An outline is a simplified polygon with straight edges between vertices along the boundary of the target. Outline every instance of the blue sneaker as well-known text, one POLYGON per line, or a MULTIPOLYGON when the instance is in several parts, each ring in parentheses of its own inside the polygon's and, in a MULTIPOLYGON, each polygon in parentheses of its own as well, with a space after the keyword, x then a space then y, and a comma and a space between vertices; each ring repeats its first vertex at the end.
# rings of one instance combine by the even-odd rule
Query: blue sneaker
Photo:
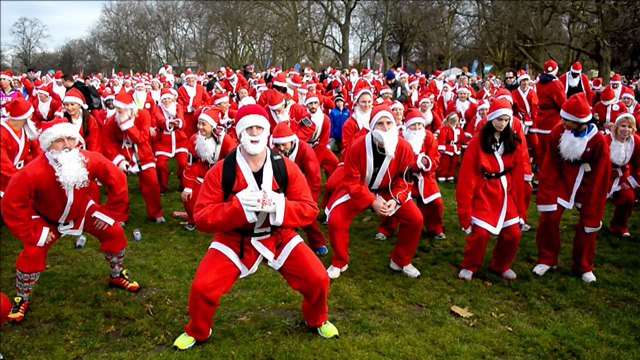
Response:
POLYGON ((328 251, 327 247, 323 245, 319 247, 314 250, 315 253, 320 256, 324 255, 328 253, 328 251))

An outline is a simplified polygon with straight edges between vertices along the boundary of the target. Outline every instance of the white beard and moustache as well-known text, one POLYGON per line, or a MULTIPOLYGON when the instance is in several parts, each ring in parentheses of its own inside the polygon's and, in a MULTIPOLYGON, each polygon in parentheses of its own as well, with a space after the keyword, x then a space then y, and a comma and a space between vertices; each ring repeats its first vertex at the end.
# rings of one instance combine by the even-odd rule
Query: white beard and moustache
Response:
POLYGON ((177 112, 177 106, 175 102, 173 102, 168 106, 170 107, 165 107, 165 105, 163 104, 161 105, 163 110, 172 117, 175 117, 177 112))
POLYGON ((109 109, 108 107, 105 109, 106 115, 107 118, 112 116, 112 115, 116 114, 116 110, 115 108, 111 109, 109 109))
POLYGON ((623 142, 618 141, 614 138, 612 141, 610 148, 610 156, 611 162, 615 165, 619 166, 623 166, 629 162, 631 153, 630 144, 630 140, 623 142))
POLYGON ((205 137, 197 133, 195 141, 195 151, 199 158, 211 164, 213 161, 215 153, 218 151, 218 145, 214 137, 205 137))
POLYGON ((66 92, 66 88, 62 85, 57 85, 57 84, 54 80, 54 82, 52 85, 52 90, 62 98, 64 98, 64 96, 66 92))
POLYGON ((285 122, 289 122, 290 120, 289 112, 285 110, 280 114, 277 115, 276 118, 277 123, 285 122))
POLYGON ((419 154, 422 149, 422 147, 426 134, 424 130, 417 130, 405 129, 403 133, 404 139, 408 141, 412 148, 414 154, 419 154))
POLYGON ((351 83, 355 86, 355 85, 359 78, 358 75, 350 74, 350 75, 349 79, 351 83))
POLYGON ((620 99, 621 92, 622 90, 622 86, 618 86, 618 88, 617 89, 613 89, 614 91, 615 97, 616 99, 620 99))
POLYGON ((561 155, 563 159, 569 161, 573 161, 581 159, 582 155, 585 151, 588 140, 587 136, 581 137, 577 137, 569 130, 565 130, 560 139, 560 142, 558 146, 561 155))
POLYGON ((51 104, 52 102, 50 96, 47 102, 42 102, 39 98, 38 101, 38 110, 42 116, 43 118, 47 119, 50 109, 51 104))
POLYGON ((464 101, 456 101, 456 111, 457 111, 463 116, 468 109, 470 105, 470 101, 468 100, 464 101))
POLYGON ((445 103, 449 102, 452 98, 453 97, 452 92, 451 90, 447 91, 443 91, 442 93, 442 97, 445 103))
POLYGON ((430 107, 426 112, 421 112, 425 121, 425 126, 430 126, 433 121, 433 115, 430 107))
POLYGON ((145 103, 147 98, 147 94, 146 91, 134 91, 134 95, 133 96, 135 101, 139 108, 140 107, 145 103))
POLYGON ((79 189, 88 186, 89 182, 89 174, 86 165, 87 160, 80 152, 78 148, 70 149, 60 151, 50 150, 48 152, 50 156, 53 160, 52 165, 55 171, 57 180, 65 191, 69 191, 75 189, 79 189))
POLYGON ((129 110, 126 114, 125 112, 125 116, 121 116, 120 113, 116 112, 115 114, 115 118, 118 124, 120 124, 124 121, 131 119, 133 116, 129 110))
POLYGON ((367 112, 363 112, 358 106, 356 106, 353 113, 353 116, 357 123, 363 127, 369 129, 369 124, 370 120, 371 110, 367 112))
POLYGON ((573 77, 571 73, 570 71, 570 73, 567 77, 567 82, 568 80, 569 87, 577 87, 581 79, 581 75, 580 73, 577 77, 573 77))
POLYGON ((386 131, 375 129, 371 132, 373 139, 380 145, 384 148, 385 156, 393 158, 395 157, 395 150, 399 140, 398 133, 398 128, 394 126, 394 127, 386 131))
POLYGON ((247 133, 245 128, 240 134, 240 143, 243 148, 248 154, 252 155, 256 155, 262 152, 266 148, 269 134, 265 130, 261 135, 257 136, 251 136, 247 133), (252 141, 258 141, 258 144, 252 144, 252 141))
POLYGON ((122 85, 113 85, 112 88, 114 94, 115 94, 119 93, 122 88, 122 85))

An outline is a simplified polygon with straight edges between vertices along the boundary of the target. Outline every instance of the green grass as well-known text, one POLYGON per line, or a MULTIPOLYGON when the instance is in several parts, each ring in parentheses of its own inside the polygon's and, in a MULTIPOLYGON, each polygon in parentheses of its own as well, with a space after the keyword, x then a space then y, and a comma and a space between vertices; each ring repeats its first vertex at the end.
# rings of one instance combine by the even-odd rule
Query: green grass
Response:
MULTIPOLYGON (((262 264, 258 272, 237 282, 229 293, 223 296, 214 320, 213 334, 209 340, 181 354, 171 349, 172 342, 182 331, 188 319, 187 305, 190 283, 212 235, 183 231, 179 219, 171 218, 171 211, 182 210, 175 176, 170 179, 170 191, 161 199, 168 223, 158 225, 147 222, 135 175, 130 177, 131 217, 125 229, 129 242, 125 265, 144 288, 135 295, 107 287, 108 266, 99 251, 97 242, 91 235, 84 249, 75 249, 73 237, 60 238, 49 251, 47 270, 43 272, 32 294, 30 307, 24 322, 14 325, 5 323, 0 330, 0 352, 8 359, 205 359, 324 359, 559 358, 620 359, 640 358, 639 256, 640 208, 636 207, 630 229, 635 238, 617 239, 604 230, 599 232, 595 260, 596 284, 586 284, 570 272, 573 229, 578 214, 574 211, 565 212, 562 225, 562 247, 559 268, 541 279, 530 273, 536 258, 535 232, 538 216, 532 204, 529 214, 533 230, 523 235, 513 268, 519 276, 511 283, 486 270, 494 240, 489 245, 484 266, 470 283, 456 278, 463 255, 464 236, 457 221, 453 184, 445 184, 441 188, 445 204, 446 241, 421 238, 413 263, 422 273, 420 280, 410 279, 389 269, 389 255, 396 237, 381 242, 372 240, 379 217, 369 212, 361 213, 351 225, 350 268, 330 286, 328 301, 330 320, 340 329, 340 340, 325 340, 306 328, 300 310, 301 296, 290 288, 277 272, 262 264), (452 305, 467 307, 475 315, 468 320, 453 316, 449 310, 452 305), (131 232, 137 227, 143 233, 142 241, 134 242, 131 232)), ((22 245, 2 226, 0 280, 2 292, 12 297, 14 293, 14 263, 22 245)), ((607 228, 612 209, 608 203, 603 228, 607 228)), ((330 262, 330 255, 321 258, 326 267, 330 262)))

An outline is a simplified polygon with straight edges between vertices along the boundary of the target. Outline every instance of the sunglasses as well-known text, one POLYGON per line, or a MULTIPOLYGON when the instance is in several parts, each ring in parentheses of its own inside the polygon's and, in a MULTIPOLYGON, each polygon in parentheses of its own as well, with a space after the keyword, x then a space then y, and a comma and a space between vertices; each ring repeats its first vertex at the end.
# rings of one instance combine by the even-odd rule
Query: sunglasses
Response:
POLYGON ((505 79, 510 79, 515 78, 515 76, 506 76, 505 79))

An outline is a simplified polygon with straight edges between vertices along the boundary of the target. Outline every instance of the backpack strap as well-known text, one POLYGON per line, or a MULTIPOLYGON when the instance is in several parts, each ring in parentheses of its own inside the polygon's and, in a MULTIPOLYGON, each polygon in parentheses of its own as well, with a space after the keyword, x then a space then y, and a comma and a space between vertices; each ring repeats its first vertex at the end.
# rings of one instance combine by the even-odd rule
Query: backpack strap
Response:
POLYGON ((286 189, 288 184, 288 175, 286 167, 284 160, 280 154, 272 150, 270 150, 271 161, 273 170, 273 174, 275 178, 277 185, 278 183, 279 188, 273 191, 284 193, 284 189, 286 189))

